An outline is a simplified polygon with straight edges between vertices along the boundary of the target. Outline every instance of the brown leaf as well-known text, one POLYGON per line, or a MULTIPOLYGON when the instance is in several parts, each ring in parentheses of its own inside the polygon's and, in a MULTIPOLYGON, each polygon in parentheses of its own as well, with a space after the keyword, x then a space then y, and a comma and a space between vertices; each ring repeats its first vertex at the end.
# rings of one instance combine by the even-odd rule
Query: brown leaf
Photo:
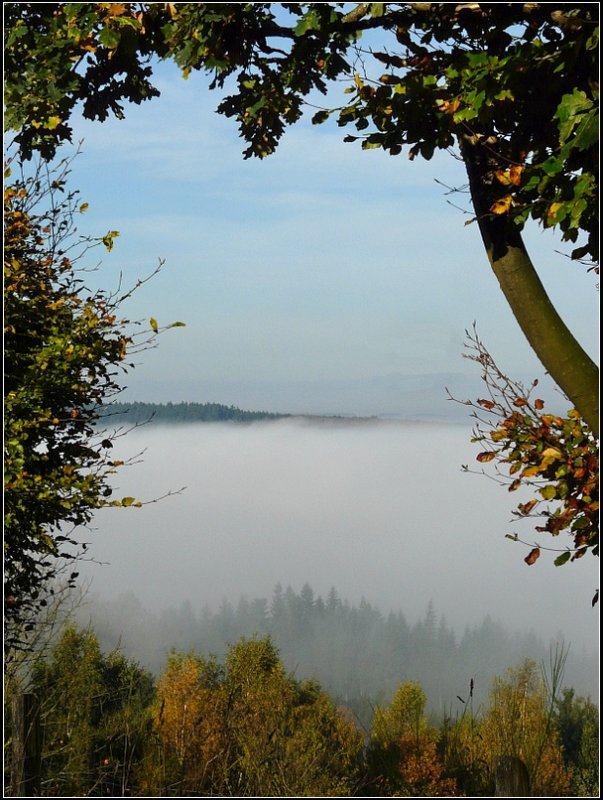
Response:
POLYGON ((523 504, 519 504, 518 508, 521 513, 525 515, 529 514, 532 509, 536 506, 539 501, 535 499, 533 499, 523 504))
POLYGON ((477 401, 479 405, 480 405, 489 410, 493 409, 495 407, 495 403, 489 400, 485 399, 478 399, 477 401))
POLYGON ((443 113, 454 114, 459 108, 461 104, 459 99, 457 97, 451 101, 445 100, 439 100, 438 105, 439 111, 443 113))
POLYGON ((528 402, 523 398, 519 397, 514 401, 513 405, 517 407, 521 407, 525 406, 528 402))
POLYGON ((534 407, 538 410, 540 410, 544 408, 545 402, 541 399, 536 399, 534 403, 534 407))
POLYGON ((540 555, 540 548, 537 547, 532 550, 524 560, 526 564, 531 565, 536 562, 540 555))
POLYGON ((488 462, 494 459, 495 453, 491 451, 485 451, 480 453, 475 457, 478 462, 484 463, 488 462))
POLYGON ((127 9, 126 4, 122 3, 113 3, 109 4, 102 4, 110 16, 116 17, 121 16, 126 13, 127 9))

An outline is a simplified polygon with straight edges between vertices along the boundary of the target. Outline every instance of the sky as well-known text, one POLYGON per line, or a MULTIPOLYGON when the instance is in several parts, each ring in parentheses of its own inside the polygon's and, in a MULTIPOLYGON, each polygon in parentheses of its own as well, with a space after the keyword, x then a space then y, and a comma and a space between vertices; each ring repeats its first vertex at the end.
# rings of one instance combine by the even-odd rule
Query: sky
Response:
MULTIPOLYGON (((475 322, 480 336, 506 373, 527 381, 544 374, 514 320, 486 260, 476 224, 466 225, 467 194, 448 195, 444 185, 458 187, 465 182, 462 165, 446 152, 425 163, 341 142, 346 131, 333 123, 312 127, 309 116, 288 130, 275 155, 263 160, 244 160, 235 122, 215 114, 220 95, 207 89, 207 78, 195 72, 185 82, 174 64, 161 64, 155 74, 161 97, 126 109, 126 120, 100 123, 75 119, 74 142, 82 140, 81 153, 73 164, 72 185, 90 205, 79 221, 79 232, 100 236, 112 229, 121 231, 112 253, 103 253, 100 270, 89 279, 108 289, 117 286, 121 273, 126 286, 149 274, 162 258, 166 266, 123 308, 132 319, 156 318, 161 325, 180 320, 187 325, 164 333, 158 348, 143 354, 127 380, 126 398, 153 401, 211 401, 279 411, 327 413, 396 414, 396 392, 406 375, 463 375, 478 381, 477 368, 462 358, 465 331, 475 322)), ((536 229, 527 232, 526 241, 554 303, 588 352, 597 359, 598 296, 593 275, 554 251, 561 246, 554 236, 536 229)))

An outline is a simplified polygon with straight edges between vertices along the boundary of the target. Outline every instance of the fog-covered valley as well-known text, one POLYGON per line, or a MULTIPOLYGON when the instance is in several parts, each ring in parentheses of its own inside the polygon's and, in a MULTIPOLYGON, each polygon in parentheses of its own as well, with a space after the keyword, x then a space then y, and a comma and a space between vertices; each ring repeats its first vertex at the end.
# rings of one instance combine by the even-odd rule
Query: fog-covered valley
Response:
MULTIPOLYGON (((504 652, 508 660, 542 656, 552 638, 571 644, 567 679, 579 683, 578 691, 595 695, 597 683, 597 611, 590 607, 598 576, 594 558, 556 568, 549 553, 529 568, 523 561, 527 548, 504 537, 512 531, 531 543, 535 536, 530 521, 512 521, 512 510, 520 499, 485 476, 462 472, 461 464, 476 464, 469 426, 385 421, 313 421, 293 419, 249 424, 148 425, 133 431, 116 442, 116 456, 126 458, 145 451, 137 463, 118 472, 115 497, 133 496, 147 504, 140 508, 102 510, 87 536, 91 561, 82 563, 79 575, 89 591, 77 616, 96 625, 107 647, 117 643, 157 670, 171 646, 217 651, 220 645, 208 622, 247 603, 268 619, 278 585, 297 597, 307 583, 316 599, 326 603, 334 588, 342 604, 370 618, 375 632, 391 613, 401 613, 410 631, 432 614, 431 624, 455 638, 459 659, 470 630, 497 629, 499 642, 490 637, 492 653, 477 656, 475 648, 487 649, 488 635, 455 666, 455 674, 468 680, 497 652, 504 652), (185 491, 151 502, 186 485, 185 491)), ((247 623, 234 626, 226 640, 254 633, 249 613, 247 623)), ((360 624, 357 648, 366 650, 360 624)), ((260 633, 271 630, 268 622, 256 625, 260 633)), ((303 663, 303 673, 311 671, 311 664, 303 663)))

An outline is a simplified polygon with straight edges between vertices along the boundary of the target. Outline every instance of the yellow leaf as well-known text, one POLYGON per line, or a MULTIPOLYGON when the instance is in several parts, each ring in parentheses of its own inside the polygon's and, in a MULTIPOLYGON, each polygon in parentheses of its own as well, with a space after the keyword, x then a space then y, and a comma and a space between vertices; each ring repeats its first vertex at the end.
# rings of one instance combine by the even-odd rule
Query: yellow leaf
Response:
POLYGON ((562 457, 562 453, 558 448, 549 447, 544 450, 542 454, 546 459, 556 460, 562 457))
POLYGON ((158 324, 155 318, 151 317, 149 322, 152 329, 156 334, 158 331, 158 324))
POLYGON ((521 182, 521 176, 526 167, 519 165, 513 165, 509 171, 510 180, 513 185, 519 186, 521 182))
POLYGON ((547 217, 550 221, 555 217, 557 212, 562 204, 558 202, 553 202, 549 207, 547 211, 547 217))
POLYGON ((363 80, 360 77, 358 73, 354 73, 354 82, 357 88, 358 89, 359 89, 363 88, 364 84, 363 80))
POLYGON ((507 170, 499 170, 495 172, 495 176, 500 183, 505 186, 513 185, 515 186, 519 186, 521 182, 521 176, 526 167, 519 165, 514 165, 507 170))
POLYGON ((86 203, 81 204, 79 208, 80 213, 84 213, 89 207, 89 203, 85 202, 86 203))
POLYGON ((504 214, 508 212, 513 202, 512 195, 509 194, 495 201, 490 208, 490 211, 495 214, 500 215, 504 214))
POLYGON ((539 467, 540 470, 543 471, 554 462, 562 458, 562 452, 556 448, 550 447, 543 451, 542 455, 543 457, 539 467))
POLYGON ((102 236, 102 241, 106 248, 109 253, 113 248, 113 239, 120 235, 119 231, 109 231, 103 238, 102 236))
POLYGON ((46 127, 47 129, 52 130, 56 129, 62 121, 59 116, 52 116, 47 120, 46 127))

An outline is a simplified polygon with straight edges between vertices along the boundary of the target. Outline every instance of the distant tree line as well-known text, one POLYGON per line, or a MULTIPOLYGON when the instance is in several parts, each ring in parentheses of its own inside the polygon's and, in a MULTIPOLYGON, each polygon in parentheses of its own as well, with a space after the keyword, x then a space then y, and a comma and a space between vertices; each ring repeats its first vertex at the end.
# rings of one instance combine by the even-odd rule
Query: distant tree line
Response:
MULTIPOLYGON (((534 633, 512 633, 488 616, 458 636, 429 604, 423 617, 412 624, 402 612, 384 614, 364 599, 356 606, 341 598, 334 587, 323 600, 307 582, 298 593, 277 583, 270 599, 241 597, 234 605, 224 599, 216 610, 206 607, 196 614, 189 601, 156 615, 150 612, 131 594, 119 597, 111 603, 95 603, 92 615, 93 623, 104 650, 121 644, 127 654, 137 657, 157 675, 170 647, 223 658, 231 644, 256 634, 271 636, 285 664, 300 679, 316 679, 337 702, 348 707, 363 727, 370 728, 375 705, 389 701, 400 682, 419 680, 428 697, 428 711, 440 718, 462 707, 457 698, 473 682, 472 699, 476 707, 486 701, 490 681, 502 670, 528 658, 540 663, 548 658, 549 646, 534 633)), ((595 655, 571 654, 565 676, 580 693, 596 696, 598 667, 595 655)), ((89 622, 89 611, 84 607, 79 618, 82 624, 89 622)))
POLYGON ((103 416, 117 422, 124 420, 129 423, 139 424, 152 421, 162 423, 223 422, 240 422, 244 423, 263 420, 271 420, 283 418, 290 415, 260 411, 249 411, 240 409, 232 405, 229 406, 217 403, 198 403, 194 402, 164 403, 130 402, 132 403, 112 403, 107 408, 103 416))

